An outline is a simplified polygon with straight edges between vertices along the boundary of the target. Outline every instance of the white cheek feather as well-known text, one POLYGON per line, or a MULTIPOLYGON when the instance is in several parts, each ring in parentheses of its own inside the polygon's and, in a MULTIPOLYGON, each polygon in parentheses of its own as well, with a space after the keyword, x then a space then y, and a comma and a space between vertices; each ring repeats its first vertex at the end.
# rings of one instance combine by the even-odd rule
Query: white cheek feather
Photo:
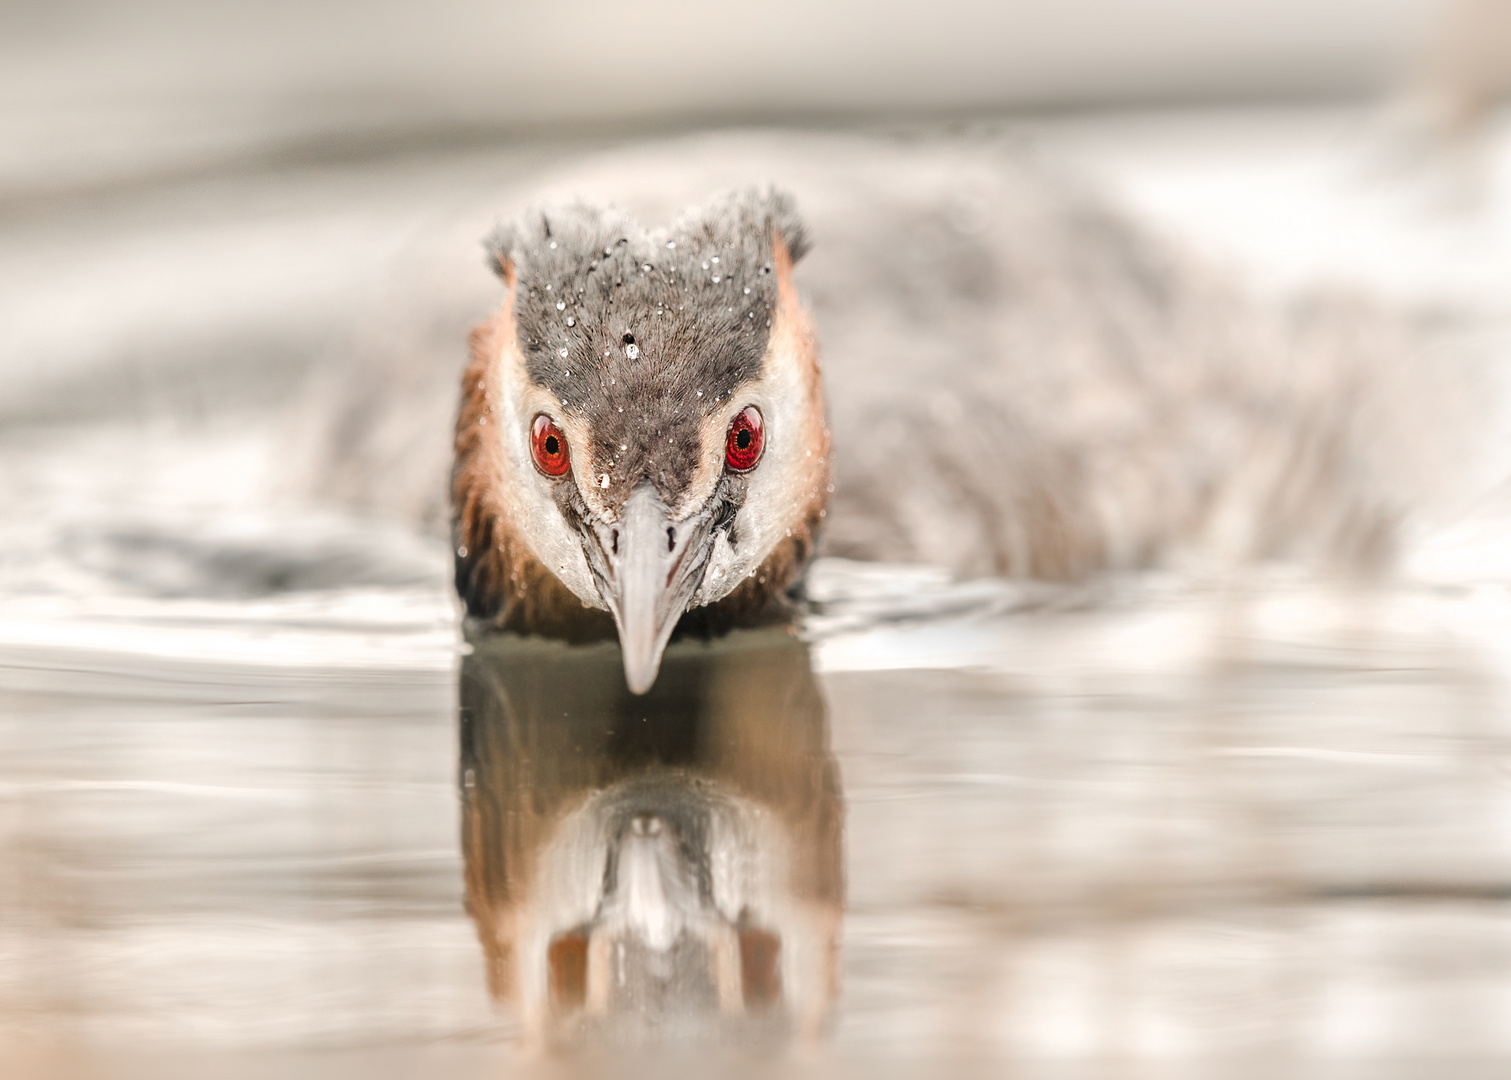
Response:
MULTIPOLYGON (((766 360, 765 378, 735 395, 732 404, 737 410, 753 403, 765 418, 763 458, 747 478, 747 497, 733 524, 737 542, 732 548, 723 533, 717 538, 704 582, 693 603, 708 604, 723 598, 757 570, 774 549, 800 525, 807 509, 819 497, 825 474, 822 403, 810 394, 811 362, 787 341, 776 341, 766 360)), ((722 443, 717 448, 722 459, 722 443)))
POLYGON ((503 485, 505 512, 517 535, 525 542, 532 554, 582 601, 593 608, 605 608, 585 558, 578 534, 566 523, 551 493, 555 482, 540 474, 533 464, 528 432, 536 414, 542 412, 560 417, 560 407, 548 393, 530 383, 525 376, 523 362, 514 347, 507 345, 497 364, 500 374, 498 421, 494 429, 499 439, 506 479, 503 485))

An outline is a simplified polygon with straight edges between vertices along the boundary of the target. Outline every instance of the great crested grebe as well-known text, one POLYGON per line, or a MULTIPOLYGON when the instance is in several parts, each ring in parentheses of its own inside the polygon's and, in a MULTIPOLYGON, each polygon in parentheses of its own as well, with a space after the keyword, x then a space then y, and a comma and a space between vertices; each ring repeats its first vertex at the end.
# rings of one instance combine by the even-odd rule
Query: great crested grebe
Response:
POLYGON ((806 252, 805 233, 786 196, 745 192, 690 213, 667 228, 645 230, 621 214, 581 207, 545 212, 491 240, 492 263, 508 290, 498 314, 474 331, 456 433, 453 493, 456 584, 470 615, 492 620, 500 628, 577 640, 601 639, 617 627, 629 688, 641 694, 653 685, 665 645, 686 612, 712 628, 767 625, 791 618, 787 593, 811 556, 830 490, 829 441, 814 329, 791 281, 792 264, 806 252))
POLYGON ((644 689, 668 633, 780 622, 793 613, 787 595, 808 555, 939 566, 956 575, 1075 581, 1100 573, 1163 567, 1202 579, 1271 558, 1352 572, 1387 568, 1417 523, 1466 489, 1487 394, 1471 394, 1474 359, 1451 338, 1455 328, 1335 290, 1268 299, 1109 203, 1093 189, 1000 138, 937 136, 919 143, 872 137, 740 133, 656 142, 584 158, 479 201, 463 220, 396 264, 392 291, 313 403, 321 412, 311 474, 323 497, 451 535, 458 590, 476 622, 573 641, 612 640, 622 625, 630 682, 644 689), (498 208, 533 204, 566 208, 525 213, 488 244, 505 291, 464 252, 498 208), (807 227, 786 197, 746 191, 679 214, 678 208, 753 176, 781 176, 799 194, 807 227), (474 331, 454 438, 457 328, 491 307, 496 313, 474 331), (813 323, 823 338, 821 386, 813 323))
MULTIPOLYGON (((959 574, 1075 580, 1096 572, 1171 564, 1220 567, 1275 557, 1356 570, 1388 565, 1405 519, 1442 480, 1455 379, 1423 363, 1412 326, 1364 302, 1315 297, 1288 308, 1251 303, 1221 275, 1159 242, 1076 188, 1009 155, 960 154, 956 169, 866 150, 892 169, 891 186, 852 187, 865 159, 807 179, 833 226, 806 279, 827 340, 822 381, 814 327, 791 276, 809 244, 791 199, 773 191, 730 194, 651 230, 624 212, 580 205, 534 213, 490 239, 489 254, 507 292, 495 315, 474 330, 456 431, 451 489, 456 585, 470 616, 500 628, 574 641, 620 638, 629 687, 645 692, 674 629, 708 633, 791 620, 793 588, 812 554, 942 565, 959 574)), ((366 475, 397 477, 387 464, 366 475)))

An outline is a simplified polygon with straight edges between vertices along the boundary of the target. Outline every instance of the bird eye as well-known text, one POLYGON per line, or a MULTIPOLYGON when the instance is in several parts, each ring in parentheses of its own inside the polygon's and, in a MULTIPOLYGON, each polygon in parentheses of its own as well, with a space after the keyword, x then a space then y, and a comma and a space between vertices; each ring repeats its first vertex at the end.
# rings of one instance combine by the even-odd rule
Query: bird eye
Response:
POLYGON ((764 442, 762 414, 753 406, 748 406, 731 421, 726 440, 726 463, 729 469, 736 472, 747 472, 757 464, 761 456, 764 442))
POLYGON ((531 435, 532 451, 535 465, 544 475, 555 478, 563 476, 569 469, 569 456, 565 437, 558 426, 545 414, 538 414, 532 424, 531 435))

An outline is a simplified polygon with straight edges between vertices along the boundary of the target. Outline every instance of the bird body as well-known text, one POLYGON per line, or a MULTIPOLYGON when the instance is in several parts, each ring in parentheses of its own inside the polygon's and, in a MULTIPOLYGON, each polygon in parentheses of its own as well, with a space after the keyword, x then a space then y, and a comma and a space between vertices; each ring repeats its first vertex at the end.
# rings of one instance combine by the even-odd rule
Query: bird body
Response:
POLYGON ((436 528, 449 461, 458 590, 473 617, 500 627, 578 641, 615 635, 607 562, 593 568, 637 490, 647 531, 659 512, 678 530, 743 485, 748 495, 732 522, 721 521, 682 628, 711 631, 790 618, 786 593, 809 555, 940 566, 955 575, 1078 581, 1100 573, 1161 567, 1202 575, 1273 558, 1360 574, 1383 570, 1423 516, 1472 487, 1483 402, 1462 350, 1443 348, 1442 327, 1345 291, 1271 299, 1141 224, 1082 183, 996 136, 899 137, 737 133, 639 144, 561 166, 502 199, 565 207, 527 215, 488 245, 507 294, 460 256, 499 206, 497 192, 457 232, 435 234, 435 256, 407 256, 371 333, 331 375, 323 451, 309 455, 323 495, 436 528), (719 466, 720 448, 749 404, 764 416, 766 448, 751 471, 719 466), (677 209, 720 188, 775 176, 798 195, 816 240, 811 249, 791 199, 746 193, 676 217, 677 209), (533 422, 542 413, 559 425, 566 471, 551 479, 531 457, 533 422), (462 325, 495 309, 475 333, 454 440, 444 437, 456 409, 454 371, 462 325), (582 192, 671 226, 646 229, 625 211, 589 209, 582 192), (778 271, 777 237, 802 264, 778 271), (606 527, 590 544, 572 519, 606 527), (825 343, 820 387, 815 324, 825 343))

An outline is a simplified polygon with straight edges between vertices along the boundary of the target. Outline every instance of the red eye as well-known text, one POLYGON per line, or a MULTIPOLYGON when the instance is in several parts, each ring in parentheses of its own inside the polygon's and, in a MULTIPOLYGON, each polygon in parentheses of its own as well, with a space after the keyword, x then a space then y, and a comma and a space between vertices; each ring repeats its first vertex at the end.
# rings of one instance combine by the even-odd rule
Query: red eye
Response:
POLYGON ((729 469, 738 472, 750 471, 758 462, 763 451, 763 419, 760 412, 753 406, 748 406, 738 414, 730 424, 726 441, 726 462, 729 469))
POLYGON ((569 469, 569 457, 565 437, 557 425, 546 414, 539 414, 533 422, 531 432, 532 453, 537 468, 548 477, 562 477, 569 469))

